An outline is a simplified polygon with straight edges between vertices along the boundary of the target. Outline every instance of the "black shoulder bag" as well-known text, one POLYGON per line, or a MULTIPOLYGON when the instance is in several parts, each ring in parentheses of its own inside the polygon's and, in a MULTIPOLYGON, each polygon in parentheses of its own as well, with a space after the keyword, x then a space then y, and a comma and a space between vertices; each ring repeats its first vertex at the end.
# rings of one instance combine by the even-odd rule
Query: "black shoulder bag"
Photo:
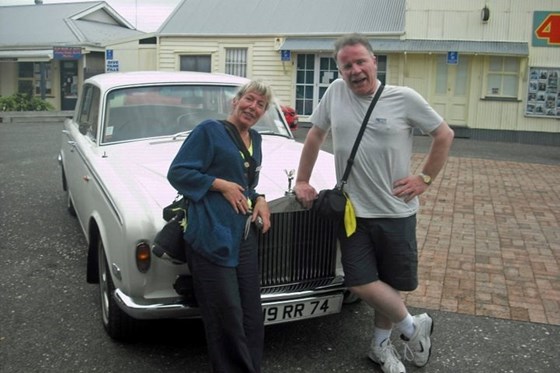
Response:
POLYGON ((163 209, 163 218, 167 222, 160 231, 156 234, 152 248, 154 255, 160 258, 176 264, 184 264, 186 261, 186 255, 184 245, 183 235, 186 229, 187 221, 188 200, 182 195, 178 194, 173 202, 163 209))
POLYGON ((332 220, 339 221, 343 221, 346 206, 347 198, 343 190, 348 178, 354 159, 358 147, 372 112, 383 90, 384 86, 383 83, 378 89, 365 115, 360 129, 347 162, 346 168, 342 178, 338 184, 332 189, 321 190, 318 195, 317 199, 313 202, 312 210, 322 217, 332 220))

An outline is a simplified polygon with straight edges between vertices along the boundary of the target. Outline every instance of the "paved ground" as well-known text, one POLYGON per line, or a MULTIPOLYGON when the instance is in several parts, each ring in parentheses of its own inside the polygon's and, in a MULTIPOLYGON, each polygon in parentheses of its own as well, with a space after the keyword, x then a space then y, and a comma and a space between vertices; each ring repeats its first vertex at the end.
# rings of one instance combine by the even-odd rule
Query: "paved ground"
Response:
MULTIPOLYGON (((558 223, 560 219, 560 148, 456 139, 446 167, 422 201, 419 223, 421 289, 406 296, 412 313, 429 312, 435 320, 432 357, 425 368, 418 369, 406 364, 408 373, 560 373, 560 324, 558 320, 560 284, 558 223)), ((76 222, 66 212, 56 158, 61 129, 58 124, 31 124, 18 128, 12 125, 0 125, 0 254, 0 372, 186 372, 208 372, 201 331, 188 322, 157 323, 146 331, 145 339, 136 344, 124 345, 109 340, 100 325, 96 289, 84 282, 83 238, 76 222)), ((341 314, 269 327, 266 333, 264 373, 381 372, 365 355, 371 336, 373 313, 363 302, 344 307, 341 314)), ((418 171, 428 146, 428 138, 417 137, 413 167, 418 171)), ((300 141, 306 132, 298 130, 296 134, 300 141)), ((403 344, 395 337, 399 352, 403 344)))
MULTIPOLYGON (((456 138, 447 164, 427 193, 421 196, 421 208, 418 221, 418 240, 420 259, 420 288, 406 296, 407 304, 413 307, 464 314, 555 325, 560 324, 560 148, 556 147, 477 141, 456 138)), ((412 170, 419 172, 429 145, 429 138, 416 136, 412 170)), ((296 132, 296 137, 301 140, 307 131, 305 125, 296 132)), ((324 146, 329 150, 328 141, 324 146)))
MULTIPOLYGON (((407 296, 407 303, 420 307, 477 315, 560 325, 560 164, 541 164, 451 156, 445 168, 425 195, 421 196, 422 207, 419 216, 418 236, 420 252, 420 288, 407 296)), ((419 172, 425 154, 415 154, 413 167, 419 172)))

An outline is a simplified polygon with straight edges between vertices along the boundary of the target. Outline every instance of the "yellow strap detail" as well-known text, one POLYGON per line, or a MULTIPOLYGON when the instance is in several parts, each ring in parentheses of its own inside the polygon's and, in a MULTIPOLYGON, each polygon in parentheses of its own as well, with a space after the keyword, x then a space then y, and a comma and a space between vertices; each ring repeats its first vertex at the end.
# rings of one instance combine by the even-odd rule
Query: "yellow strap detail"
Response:
POLYGON ((352 204, 348 196, 345 192, 346 200, 344 219, 344 224, 346 232, 347 237, 350 237, 356 230, 356 225, 357 227, 355 212, 352 204))

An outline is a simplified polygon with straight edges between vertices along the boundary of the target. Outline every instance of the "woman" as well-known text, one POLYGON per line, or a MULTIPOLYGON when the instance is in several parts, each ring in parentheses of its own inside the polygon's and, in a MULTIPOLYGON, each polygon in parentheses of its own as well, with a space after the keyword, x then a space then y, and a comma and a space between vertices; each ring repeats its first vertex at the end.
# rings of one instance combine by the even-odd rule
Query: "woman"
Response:
POLYGON ((256 231, 254 222, 258 219, 264 234, 270 227, 270 212, 265 197, 255 191, 262 157, 261 136, 252 128, 267 110, 272 96, 270 87, 259 81, 251 81, 239 89, 232 102, 232 110, 226 121, 206 120, 197 126, 183 144, 171 165, 168 174, 168 179, 175 189, 189 200, 188 223, 185 235, 188 263, 193 277, 194 289, 205 327, 209 355, 214 372, 260 372, 264 337, 264 328, 260 298, 260 285, 256 231))

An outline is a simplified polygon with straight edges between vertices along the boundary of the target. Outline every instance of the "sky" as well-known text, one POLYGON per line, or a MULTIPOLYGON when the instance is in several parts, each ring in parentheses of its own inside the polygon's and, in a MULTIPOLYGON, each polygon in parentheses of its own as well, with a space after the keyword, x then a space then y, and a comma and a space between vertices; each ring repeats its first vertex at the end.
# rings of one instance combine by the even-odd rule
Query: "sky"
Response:
MULTIPOLYGON (((136 28, 141 31, 148 32, 155 31, 165 20, 178 4, 181 0, 103 0, 136 28)), ((0 6, 11 5, 35 5, 35 0, 0 0, 0 6)), ((98 1, 96 0, 43 0, 43 4, 66 3, 73 2, 98 1)))

